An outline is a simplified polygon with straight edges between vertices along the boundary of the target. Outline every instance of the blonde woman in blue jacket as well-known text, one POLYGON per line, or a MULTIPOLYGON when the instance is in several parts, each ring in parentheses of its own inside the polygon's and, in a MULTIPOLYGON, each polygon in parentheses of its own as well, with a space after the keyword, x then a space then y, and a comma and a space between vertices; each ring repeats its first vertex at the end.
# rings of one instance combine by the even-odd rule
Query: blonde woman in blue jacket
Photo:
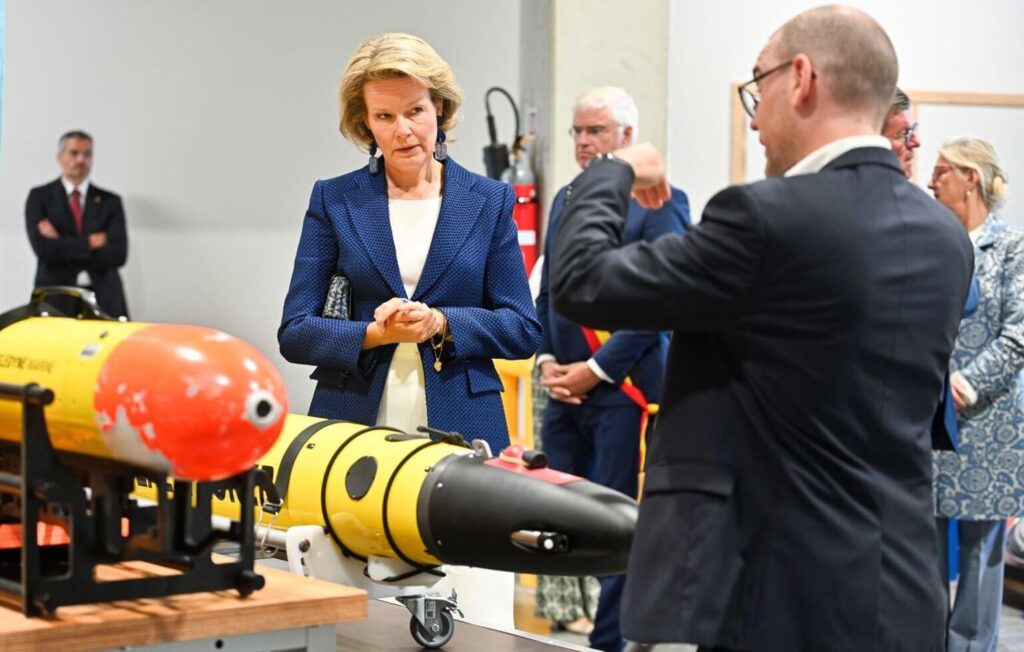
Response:
POLYGON ((291 362, 316 366, 313 376, 318 382, 309 411, 310 415, 413 430, 421 424, 487 441, 495 454, 510 443, 501 400, 502 385, 491 359, 527 359, 539 345, 540 331, 511 214, 515 199, 510 186, 470 172, 447 156, 446 133, 454 127, 463 96, 451 68, 422 38, 393 32, 365 40, 351 58, 340 83, 340 130, 345 137, 371 153, 368 165, 342 176, 316 182, 306 213, 278 337, 282 355, 291 362), (342 319, 321 316, 334 277, 343 277, 351 289, 351 314, 342 319))

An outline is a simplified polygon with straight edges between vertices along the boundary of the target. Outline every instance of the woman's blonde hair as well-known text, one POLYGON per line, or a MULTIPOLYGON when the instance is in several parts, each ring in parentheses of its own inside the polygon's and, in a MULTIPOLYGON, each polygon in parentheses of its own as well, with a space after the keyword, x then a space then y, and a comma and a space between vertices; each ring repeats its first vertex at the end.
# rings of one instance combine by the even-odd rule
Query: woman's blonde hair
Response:
POLYGON ((446 131, 453 129, 458 121, 458 110, 463 100, 462 90, 456 82, 453 70, 425 40, 405 33, 387 33, 366 39, 357 49, 349 61, 339 84, 340 133, 359 147, 367 147, 372 140, 372 134, 366 124, 366 106, 362 88, 367 82, 406 77, 416 80, 429 90, 431 99, 442 101, 440 128, 446 131))
POLYGON ((1008 176, 1000 167, 995 149, 989 141, 975 137, 956 137, 943 144, 938 154, 957 167, 974 170, 979 176, 979 191, 982 200, 989 209, 993 211, 1004 205, 1008 188, 1008 176))

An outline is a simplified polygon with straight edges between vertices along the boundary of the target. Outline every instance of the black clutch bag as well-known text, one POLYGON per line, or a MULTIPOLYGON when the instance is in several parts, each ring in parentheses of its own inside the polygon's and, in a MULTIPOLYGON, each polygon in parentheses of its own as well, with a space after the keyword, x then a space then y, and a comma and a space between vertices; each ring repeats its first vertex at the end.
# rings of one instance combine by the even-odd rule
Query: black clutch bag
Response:
POLYGON ((351 320, 351 286, 348 278, 340 274, 335 274, 331 280, 322 314, 324 317, 338 319, 351 320))

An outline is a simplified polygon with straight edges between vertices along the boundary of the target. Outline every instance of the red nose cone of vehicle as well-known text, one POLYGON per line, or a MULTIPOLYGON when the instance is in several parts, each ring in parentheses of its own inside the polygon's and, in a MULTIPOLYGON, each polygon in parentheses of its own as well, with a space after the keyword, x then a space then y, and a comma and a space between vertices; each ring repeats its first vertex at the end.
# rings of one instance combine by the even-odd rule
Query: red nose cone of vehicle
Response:
MULTIPOLYGON (((156 324, 131 334, 112 351, 97 377, 94 405, 99 427, 113 450, 123 447, 145 455, 157 455, 167 460, 172 475, 179 479, 199 481, 224 479, 248 469, 273 445, 281 430, 288 407, 283 381, 274 366, 250 344, 216 330, 192 326, 156 324)), ((140 458, 137 453, 123 457, 140 458)))

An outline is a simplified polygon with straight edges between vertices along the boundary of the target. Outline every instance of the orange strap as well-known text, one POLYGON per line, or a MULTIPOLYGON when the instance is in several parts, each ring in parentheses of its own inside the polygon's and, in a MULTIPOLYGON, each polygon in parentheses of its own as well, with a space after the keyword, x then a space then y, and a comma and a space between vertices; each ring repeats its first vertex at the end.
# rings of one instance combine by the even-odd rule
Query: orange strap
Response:
MULTIPOLYGON (((638 468, 642 478, 644 472, 646 455, 646 439, 645 435, 650 416, 658 413, 659 404, 648 402, 641 390, 635 385, 628 375, 620 385, 621 391, 635 404, 641 409, 641 416, 639 434, 640 438, 638 468)), ((601 346, 610 339, 611 335, 610 331, 599 331, 585 326, 581 326, 582 333, 592 353, 596 353, 601 346)))

